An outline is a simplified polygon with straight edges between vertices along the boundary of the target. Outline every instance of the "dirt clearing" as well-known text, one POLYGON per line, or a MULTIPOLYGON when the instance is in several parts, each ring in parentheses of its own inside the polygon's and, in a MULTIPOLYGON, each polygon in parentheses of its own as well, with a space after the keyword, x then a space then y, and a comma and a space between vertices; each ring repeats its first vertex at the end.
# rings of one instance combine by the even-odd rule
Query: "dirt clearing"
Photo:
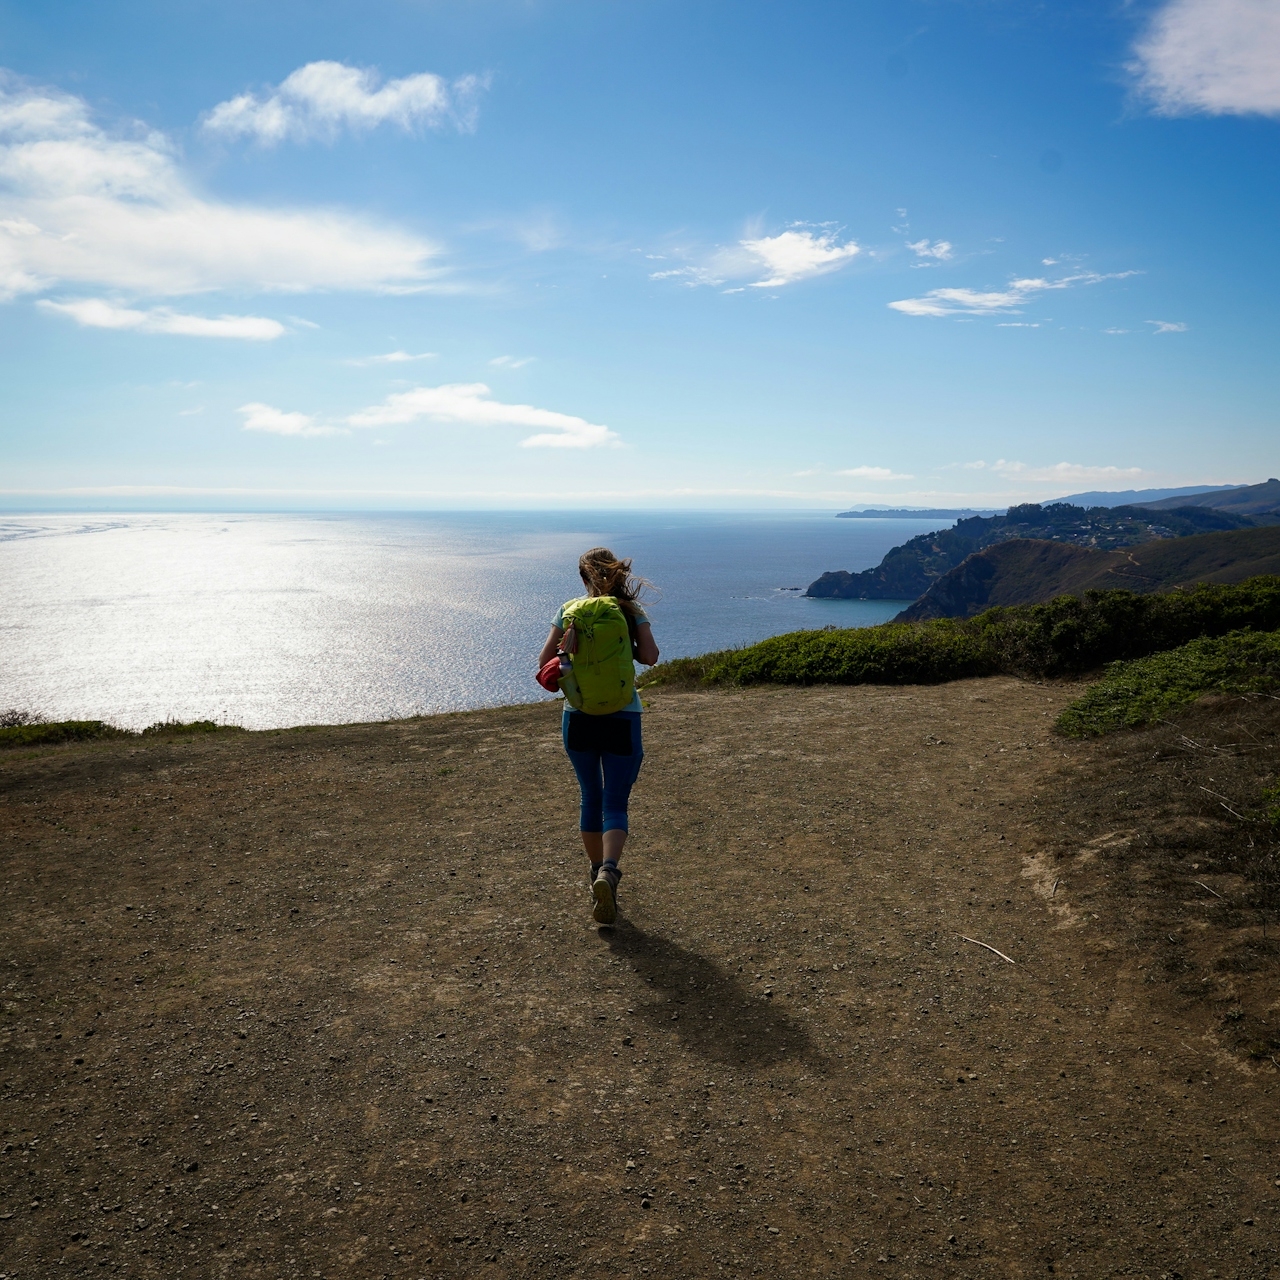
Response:
POLYGON ((558 708, 547 704, 390 724, 62 747, 0 756, 5 903, 0 1275, 15 1280, 67 1275, 305 1277, 529 1276, 1242 1277, 1280 1277, 1276 1068, 1220 1042, 1216 1015, 1151 974, 1150 923, 1129 925, 1122 886, 1070 862, 1095 835, 1062 825, 1063 776, 1104 749, 1055 739, 1049 725, 1076 688, 996 678, 920 688, 825 688, 653 694, 616 930, 596 928, 576 836, 576 788, 559 744, 558 708))

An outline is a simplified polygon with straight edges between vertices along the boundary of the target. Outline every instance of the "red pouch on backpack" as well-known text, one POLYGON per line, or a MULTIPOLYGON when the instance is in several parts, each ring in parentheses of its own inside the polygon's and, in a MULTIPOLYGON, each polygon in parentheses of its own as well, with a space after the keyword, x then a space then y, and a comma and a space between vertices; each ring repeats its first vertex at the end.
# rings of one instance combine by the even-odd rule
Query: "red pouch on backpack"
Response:
POLYGON ((540 686, 552 693, 558 693, 561 674, 561 656, 557 654, 537 672, 536 679, 540 686))

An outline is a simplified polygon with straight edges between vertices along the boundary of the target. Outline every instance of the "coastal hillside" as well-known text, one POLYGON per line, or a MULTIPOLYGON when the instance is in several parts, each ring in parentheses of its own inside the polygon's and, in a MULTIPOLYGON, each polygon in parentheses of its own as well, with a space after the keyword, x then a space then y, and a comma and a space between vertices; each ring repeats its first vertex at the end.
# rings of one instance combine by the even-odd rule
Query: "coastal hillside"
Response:
POLYGON ((1248 517, 1260 522, 1280 523, 1280 479, 1270 478, 1263 483, 1196 495, 1184 498, 1173 498, 1152 502, 1135 503, 1130 509, 1163 512, 1177 508, 1180 512, 1189 507, 1248 517))
POLYGON ((1041 539, 1069 546, 1105 550, 1133 546, 1154 540, 1184 537, 1206 532, 1253 527, 1255 521, 1247 515, 1192 506, 1156 513, 1140 508, 1085 508, 1063 503, 1046 505, 1030 503, 1011 507, 1004 515, 960 519, 954 527, 920 535, 891 550, 876 567, 857 573, 840 570, 826 572, 807 588, 806 595, 815 598, 913 600, 924 594, 938 580, 978 550, 1012 539, 1041 539))
POLYGON ((1037 539, 1011 540, 980 550, 934 582, 922 597, 894 619, 899 622, 971 617, 991 607, 1038 604, 1062 595, 1082 596, 1085 591, 1123 589, 1143 594, 1203 583, 1238 583, 1255 576, 1280 574, 1280 525, 1148 542, 1128 549, 1104 551, 1037 539))

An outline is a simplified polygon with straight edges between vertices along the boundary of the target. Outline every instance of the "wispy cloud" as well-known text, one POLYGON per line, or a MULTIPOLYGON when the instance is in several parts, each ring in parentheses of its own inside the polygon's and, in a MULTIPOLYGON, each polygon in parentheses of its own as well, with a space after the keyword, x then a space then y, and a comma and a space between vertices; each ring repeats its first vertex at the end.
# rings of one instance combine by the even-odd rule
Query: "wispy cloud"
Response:
POLYGON ((1062 462, 1043 467, 1032 467, 1022 461, 999 459, 994 462, 976 461, 956 464, 960 469, 976 471, 990 471, 1009 479, 1015 479, 1020 483, 1052 485, 1067 485, 1085 483, 1128 482, 1150 473, 1139 467, 1122 468, 1110 465, 1101 466, 1062 462))
POLYGON ((522 447, 589 448, 618 442, 618 436, 606 426, 591 423, 579 417, 522 404, 506 404, 493 399, 488 386, 480 383, 415 388, 388 396, 383 403, 353 414, 346 421, 356 427, 377 427, 426 419, 441 422, 453 422, 479 427, 512 426, 546 429, 520 441, 522 447))
POLYGON ((839 270, 863 251, 854 241, 841 241, 837 232, 809 224, 794 224, 791 228, 772 236, 757 236, 741 239, 735 245, 715 250, 704 256, 702 261, 650 273, 652 279, 677 279, 689 286, 720 286, 743 281, 734 292, 751 288, 774 289, 839 270))
POLYGON ((932 290, 920 297, 889 302, 888 307, 908 315, 927 317, 943 317, 957 315, 972 315, 985 316, 1006 313, 1018 313, 1023 305, 1045 291, 1066 289, 1079 285, 1093 285, 1107 280, 1122 279, 1138 273, 1133 271, 1104 274, 1085 272, 1053 280, 1040 277, 1013 280, 1005 289, 986 291, 963 288, 941 288, 932 290))
POLYGON ((333 212, 302 212, 223 203, 200 196, 182 174, 168 140, 154 132, 113 137, 95 124, 83 100, 54 90, 25 87, 9 78, 0 87, 0 300, 70 282, 156 297, 174 297, 222 289, 296 291, 315 289, 423 289, 433 276, 427 264, 439 251, 423 239, 373 222, 333 212))
POLYGON ((439 128, 448 123, 465 130, 474 129, 477 94, 487 85, 483 77, 465 76, 450 84, 436 74, 420 73, 380 85, 376 72, 331 61, 316 61, 299 68, 263 98, 247 92, 219 104, 209 112, 202 123, 206 131, 230 137, 249 137, 266 146, 286 140, 334 139, 343 129, 363 133, 389 123, 408 133, 421 126, 439 128))
POLYGON ((931 243, 927 238, 914 242, 908 242, 906 247, 914 252, 918 257, 942 261, 951 259, 953 255, 953 247, 951 243, 944 240, 940 240, 931 243))
POLYGON ((536 357, 516 357, 508 355, 503 355, 488 360, 489 365, 496 368, 519 369, 535 361, 536 357))
POLYGON ((41 300, 36 304, 45 311, 68 316, 82 326, 120 330, 133 330, 145 333, 264 341, 278 338, 286 332, 285 327, 275 320, 261 317, 228 315, 209 317, 179 313, 167 308, 141 310, 123 307, 98 299, 80 299, 64 301, 41 300))
POLYGON ((236 411, 244 415, 243 430, 295 437, 333 436, 349 433, 341 428, 317 424, 311 416, 296 412, 286 412, 264 403, 254 402, 242 406, 236 411))
POLYGON ((1194 113, 1280 115, 1280 7, 1272 0, 1172 0, 1156 12, 1136 46, 1132 69, 1140 90, 1160 114, 1177 115, 1194 113))
POLYGON ((1179 333, 1188 331, 1188 324, 1181 322, 1171 322, 1159 320, 1151 320, 1144 322, 1153 326, 1153 334, 1172 333, 1179 333))
POLYGON ((913 475, 893 472, 888 468, 864 465, 855 467, 836 470, 833 474, 845 476, 882 480, 892 480, 913 479, 913 475))
POLYGON ((398 350, 393 352, 365 357, 347 359, 344 363, 355 366, 364 366, 405 363, 437 358, 438 353, 432 352, 426 352, 414 354, 402 350, 398 350))

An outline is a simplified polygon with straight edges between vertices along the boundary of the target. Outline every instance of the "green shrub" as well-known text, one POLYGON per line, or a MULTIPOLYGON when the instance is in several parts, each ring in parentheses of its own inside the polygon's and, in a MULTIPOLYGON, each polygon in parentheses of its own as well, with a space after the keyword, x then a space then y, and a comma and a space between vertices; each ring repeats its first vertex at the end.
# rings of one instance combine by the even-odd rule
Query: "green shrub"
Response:
POLYGON ((1222 635, 1245 627, 1264 632, 1280 628, 1280 576, 1260 576, 1235 585, 1202 584, 1189 589, 1142 595, 1122 590, 1088 591, 1083 599, 1064 595, 1045 604, 993 609, 970 620, 995 650, 1002 670, 1046 676, 1065 675, 1086 671, 1118 659, 1133 658, 1176 647, 1198 637, 1222 635))
POLYGON ((0 748, 52 744, 73 741, 131 736, 128 732, 99 720, 31 723, 9 727, 0 728, 0 748))
POLYGON ((1280 831, 1280 783, 1264 789, 1262 793, 1263 811, 1262 815, 1263 821, 1274 829, 1280 831))
POLYGON ((992 655, 979 637, 950 619, 920 624, 891 624, 870 628, 802 632, 773 638, 721 656, 708 671, 709 681, 736 684, 774 683, 795 684, 835 683, 933 683, 974 675, 990 674, 995 668, 992 655))
POLYGON ((239 726, 221 725, 211 720, 200 720, 185 722, 170 719, 157 722, 142 730, 142 736, 177 734, 195 734, 216 732, 222 729, 239 729, 239 726))
POLYGON ((1145 595, 1119 590, 1087 592, 1083 599, 1064 595, 1044 604, 992 609, 971 619, 939 619, 916 623, 887 623, 876 627, 794 632, 739 649, 659 664, 643 679, 646 686, 695 682, 700 684, 933 683, 973 676, 1004 673, 1043 677, 1075 674, 1181 645, 1197 637, 1216 636, 1247 627, 1263 632, 1280 628, 1280 577, 1263 575, 1237 585, 1201 585, 1190 589, 1145 595))
POLYGON ((0 728, 0 749, 100 739, 112 739, 128 737, 211 733, 221 730, 240 730, 240 726, 220 725, 211 720, 184 722, 173 720, 158 722, 141 731, 140 735, 131 730, 121 729, 101 720, 44 722, 33 716, 23 716, 25 722, 0 728))
POLYGON ((4 710, 0 710, 0 728, 8 728, 47 723, 47 718, 40 714, 17 708, 11 708, 4 710))
POLYGON ((663 685, 667 686, 694 685, 704 682, 715 665, 737 651, 731 650, 722 650, 694 657, 678 658, 655 665, 637 678, 637 686, 643 689, 663 685))
POLYGON ((1280 632, 1235 631, 1223 636, 1198 638, 1175 648, 1130 661, 1113 662, 1102 679, 1068 707, 1057 720, 1058 729, 1072 736, 1085 736, 1150 723, 1208 693, 1260 693, 1280 688, 1280 632))

